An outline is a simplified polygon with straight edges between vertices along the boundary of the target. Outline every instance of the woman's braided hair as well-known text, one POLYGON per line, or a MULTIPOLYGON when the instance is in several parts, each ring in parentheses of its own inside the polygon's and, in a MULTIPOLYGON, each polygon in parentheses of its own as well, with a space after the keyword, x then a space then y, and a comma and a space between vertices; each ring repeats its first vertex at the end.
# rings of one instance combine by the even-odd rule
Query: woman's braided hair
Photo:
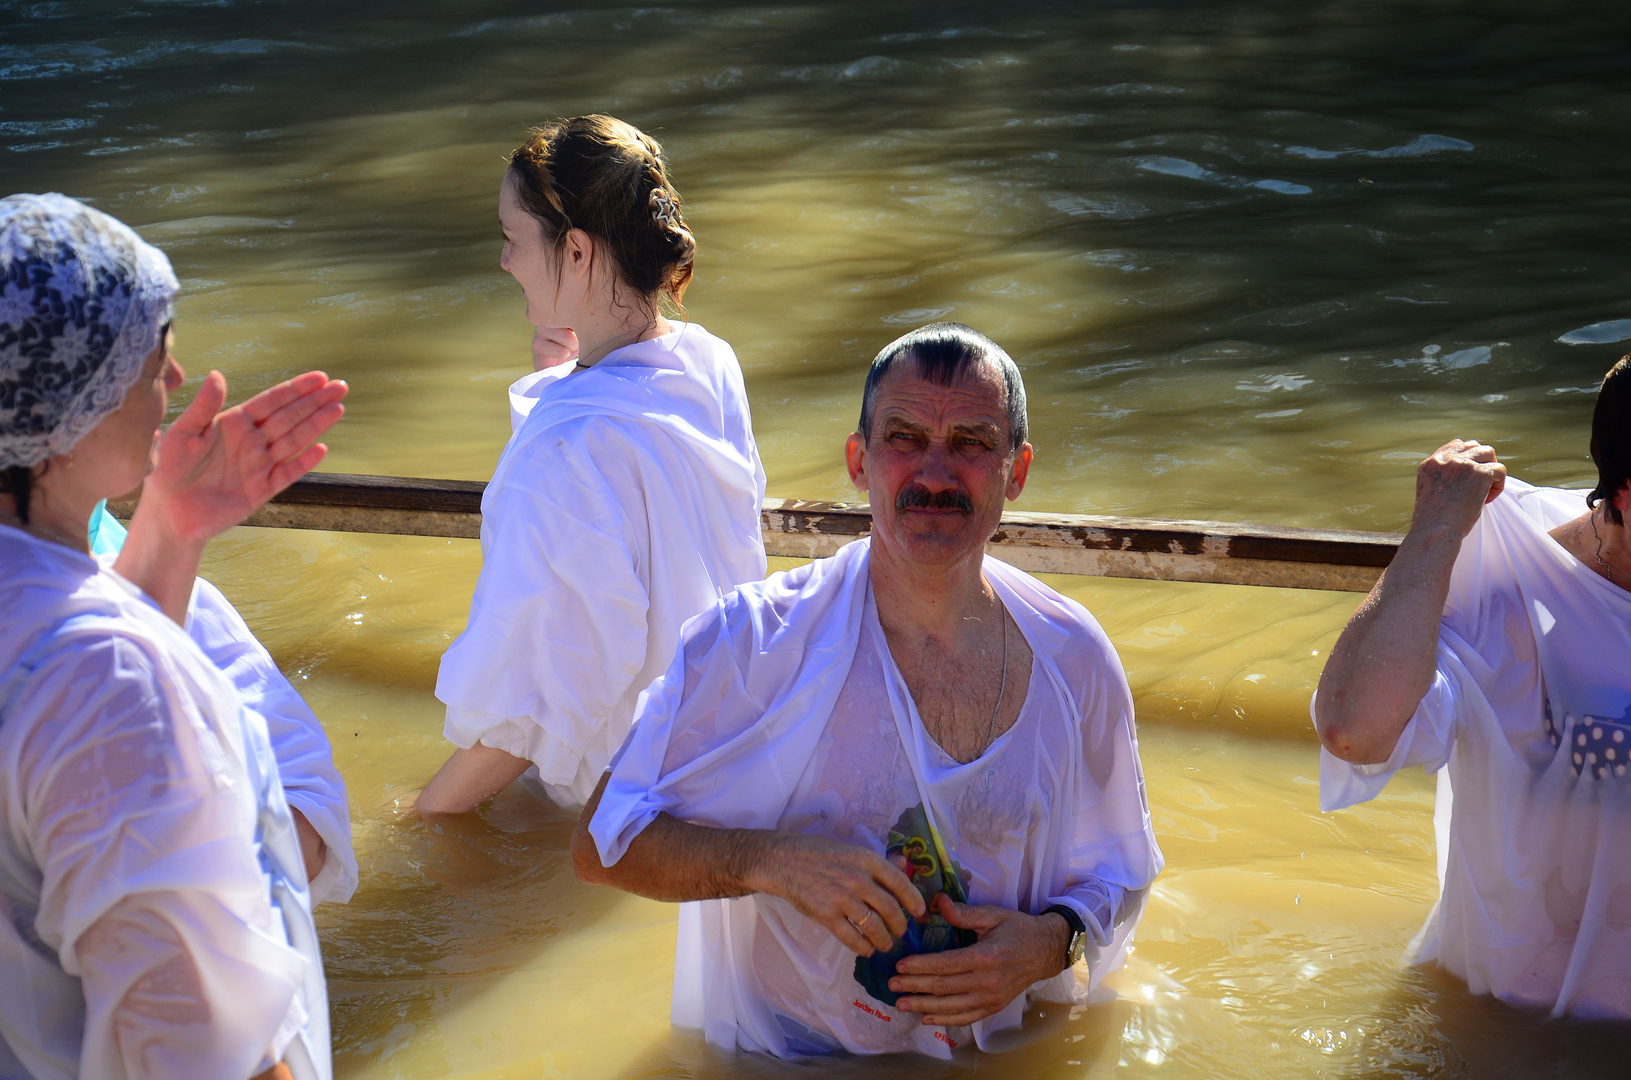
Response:
POLYGON ((682 218, 682 200, 669 179, 659 143, 633 126, 608 115, 596 114, 551 122, 530 132, 526 141, 509 156, 509 172, 522 205, 540 225, 545 240, 560 252, 568 232, 575 227, 591 235, 612 260, 617 280, 649 303, 667 298, 678 306, 692 277, 696 242, 682 218))

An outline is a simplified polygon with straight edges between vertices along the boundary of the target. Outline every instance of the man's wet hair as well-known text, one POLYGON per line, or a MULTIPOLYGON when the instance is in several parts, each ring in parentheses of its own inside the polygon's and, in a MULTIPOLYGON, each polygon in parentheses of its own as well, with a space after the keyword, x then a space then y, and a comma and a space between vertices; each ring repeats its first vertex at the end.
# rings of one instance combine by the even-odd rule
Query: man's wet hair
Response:
POLYGON ((983 361, 990 361, 1001 371, 1005 389, 1005 410, 1010 429, 1011 448, 1016 450, 1028 440, 1026 396, 1020 372, 1012 358, 992 340, 968 326, 954 322, 944 321, 929 324, 912 331, 889 344, 873 360, 865 383, 858 430, 865 442, 869 443, 877 388, 897 362, 904 360, 914 361, 922 377, 934 384, 948 386, 957 382, 983 361))
POLYGON ((1623 515, 1613 504, 1614 497, 1631 481, 1631 354, 1619 360, 1604 377, 1596 400, 1589 453, 1599 472, 1598 486, 1587 496, 1587 506, 1594 509, 1600 500, 1608 503, 1606 514, 1615 524, 1624 525, 1623 515))

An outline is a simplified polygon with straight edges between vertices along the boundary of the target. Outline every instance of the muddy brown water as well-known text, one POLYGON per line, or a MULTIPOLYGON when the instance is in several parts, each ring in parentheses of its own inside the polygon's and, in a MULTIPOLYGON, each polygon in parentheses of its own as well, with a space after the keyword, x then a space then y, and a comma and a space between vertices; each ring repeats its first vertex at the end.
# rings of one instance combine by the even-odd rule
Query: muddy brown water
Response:
MULTIPOLYGON (((854 422, 864 364, 890 337, 931 318, 962 319, 995 336, 1025 368, 1038 464, 1019 508, 1393 530, 1407 524, 1414 462, 1453 435, 1493 441, 1518 476, 1545 484, 1590 484, 1585 445, 1593 385, 1631 337, 1627 275, 1631 17, 1612 5, 1477 3, 674 4, 641 8, 547 4, 0 3, 0 191, 65 190, 124 218, 169 252, 183 281, 177 352, 195 375, 215 365, 244 393, 313 365, 352 382, 350 412, 325 469, 483 479, 507 435, 504 386, 528 368, 520 292, 497 268, 496 194, 504 152, 543 116, 609 110, 663 139, 701 247, 689 316, 733 343, 743 361, 773 496, 846 498, 840 444, 854 422)), ((1430 777, 1403 775, 1374 804, 1322 817, 1307 700, 1325 653, 1357 597, 1264 589, 1060 579, 1109 629, 1135 686, 1152 809, 1167 860, 1114 1005, 1033 1011, 1029 1045, 1005 1057, 787 1065, 715 1052, 667 1026, 674 910, 575 883, 564 851, 571 818, 509 792, 473 820, 428 831, 400 808, 446 755, 432 689, 439 654, 461 627, 480 557, 473 542, 239 530, 214 544, 207 565, 324 719, 351 791, 364 884, 352 904, 319 911, 334 1008, 337 1073, 344 1078, 988 1075, 1205 1077, 1625 1075, 1626 1028, 1543 1022, 1401 962, 1434 894, 1430 777)))

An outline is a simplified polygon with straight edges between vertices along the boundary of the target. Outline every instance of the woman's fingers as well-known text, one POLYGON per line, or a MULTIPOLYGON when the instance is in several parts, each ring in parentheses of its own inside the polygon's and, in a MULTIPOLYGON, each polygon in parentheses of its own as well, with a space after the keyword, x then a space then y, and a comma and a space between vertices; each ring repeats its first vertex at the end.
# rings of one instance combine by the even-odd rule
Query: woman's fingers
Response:
POLYGON ((569 328, 558 328, 539 326, 535 331, 532 343, 532 349, 534 370, 541 370, 577 360, 579 354, 579 342, 574 332, 569 328))
POLYGON ((269 473, 269 490, 265 492, 261 500, 262 503, 283 490, 310 471, 326 456, 328 449, 325 444, 316 443, 306 448, 300 455, 275 466, 269 473))
POLYGON ((170 430, 180 435, 197 436, 208 429, 220 411, 227 393, 226 378, 218 371, 211 370, 206 376, 192 402, 170 426, 170 430))
POLYGON ((267 450, 271 462, 281 462, 293 456, 325 433, 343 418, 345 410, 343 404, 333 400, 309 415, 290 430, 270 443, 267 450))
POLYGON ((1495 478, 1485 499, 1486 504, 1495 500, 1502 493, 1508 473, 1504 465, 1497 463, 1491 466, 1495 474, 1495 478))
MULTIPOLYGON (((343 399, 348 392, 348 384, 334 379, 288 400, 262 419, 254 421, 266 442, 274 442, 293 430, 315 413, 343 399)), ((248 409, 247 401, 240 409, 246 418, 254 420, 254 413, 248 409)))
POLYGON ((339 380, 330 380, 323 371, 309 371, 271 387, 245 401, 239 407, 258 425, 264 423, 278 411, 290 403, 339 380))

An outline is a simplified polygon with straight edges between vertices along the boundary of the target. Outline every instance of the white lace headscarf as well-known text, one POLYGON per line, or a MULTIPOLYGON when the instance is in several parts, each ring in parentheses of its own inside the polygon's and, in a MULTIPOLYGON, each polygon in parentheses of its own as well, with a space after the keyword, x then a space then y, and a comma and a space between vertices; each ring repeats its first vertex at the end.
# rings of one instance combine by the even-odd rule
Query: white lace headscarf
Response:
POLYGON ((0 199, 0 468, 35 465, 50 456, 67 452, 107 414, 120 407, 172 316, 174 296, 180 287, 166 256, 118 220, 61 194, 19 194, 0 199))

